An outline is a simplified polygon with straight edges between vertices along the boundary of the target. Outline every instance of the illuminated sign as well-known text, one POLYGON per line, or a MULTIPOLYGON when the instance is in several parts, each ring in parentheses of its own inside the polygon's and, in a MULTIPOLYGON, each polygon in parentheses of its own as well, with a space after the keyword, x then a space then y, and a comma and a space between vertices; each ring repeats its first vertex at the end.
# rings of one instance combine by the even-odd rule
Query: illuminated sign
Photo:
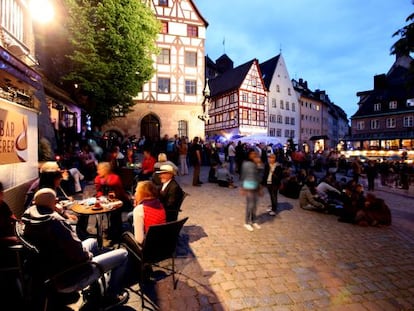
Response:
POLYGON ((0 165, 13 163, 26 162, 28 158, 28 145, 27 134, 28 120, 27 116, 17 112, 0 109, 0 165))

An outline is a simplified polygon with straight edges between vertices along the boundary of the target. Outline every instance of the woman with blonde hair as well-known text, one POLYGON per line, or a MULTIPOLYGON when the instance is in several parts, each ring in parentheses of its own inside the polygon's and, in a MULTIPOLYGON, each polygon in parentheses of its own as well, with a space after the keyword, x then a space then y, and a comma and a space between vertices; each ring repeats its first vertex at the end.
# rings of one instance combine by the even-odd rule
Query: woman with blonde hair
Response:
POLYGON ((135 203, 136 205, 133 211, 133 224, 134 234, 135 238, 138 243, 142 243, 144 241, 145 235, 148 230, 149 226, 158 224, 162 224, 166 222, 166 213, 164 208, 162 204, 158 198, 158 191, 156 185, 151 181, 140 181, 137 185, 135 193, 135 203))

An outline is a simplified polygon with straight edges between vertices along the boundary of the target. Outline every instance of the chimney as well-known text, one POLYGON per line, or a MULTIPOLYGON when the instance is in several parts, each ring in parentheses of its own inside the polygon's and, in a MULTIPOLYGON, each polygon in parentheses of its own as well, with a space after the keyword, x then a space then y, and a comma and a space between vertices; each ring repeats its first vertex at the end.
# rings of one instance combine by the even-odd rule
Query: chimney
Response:
POLYGON ((386 76, 385 74, 382 74, 374 76, 374 90, 385 89, 386 87, 386 76))

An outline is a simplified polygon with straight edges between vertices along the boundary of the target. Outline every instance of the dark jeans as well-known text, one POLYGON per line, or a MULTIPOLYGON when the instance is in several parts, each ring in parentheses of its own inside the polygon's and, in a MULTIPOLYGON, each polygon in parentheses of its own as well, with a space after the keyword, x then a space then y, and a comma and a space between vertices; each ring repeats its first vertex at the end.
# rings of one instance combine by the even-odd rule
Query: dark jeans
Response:
POLYGON ((194 170, 193 173, 193 178, 192 185, 198 185, 200 181, 199 179, 200 173, 200 168, 201 168, 199 164, 194 164, 196 165, 193 165, 194 170))
POLYGON ((278 201, 278 186, 271 184, 267 184, 267 188, 270 196, 271 201, 272 211, 275 212, 277 211, 278 201))

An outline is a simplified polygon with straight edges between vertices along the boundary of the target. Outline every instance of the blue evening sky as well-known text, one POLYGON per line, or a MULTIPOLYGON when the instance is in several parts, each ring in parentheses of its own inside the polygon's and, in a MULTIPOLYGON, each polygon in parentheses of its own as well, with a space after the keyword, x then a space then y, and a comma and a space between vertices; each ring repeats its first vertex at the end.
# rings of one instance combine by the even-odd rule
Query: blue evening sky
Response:
POLYGON ((235 67, 256 57, 261 63, 277 55, 281 50, 291 78, 297 79, 302 78, 307 81, 311 90, 319 89, 325 90, 333 102, 344 109, 349 118, 356 112, 358 99, 356 92, 373 89, 373 75, 387 73, 396 58, 390 54, 390 48, 397 38, 392 36, 395 31, 406 25, 405 19, 414 11, 414 6, 411 0, 250 0, 193 0, 199 10, 208 23, 206 45, 206 54, 214 61, 225 52, 234 62, 235 67))

